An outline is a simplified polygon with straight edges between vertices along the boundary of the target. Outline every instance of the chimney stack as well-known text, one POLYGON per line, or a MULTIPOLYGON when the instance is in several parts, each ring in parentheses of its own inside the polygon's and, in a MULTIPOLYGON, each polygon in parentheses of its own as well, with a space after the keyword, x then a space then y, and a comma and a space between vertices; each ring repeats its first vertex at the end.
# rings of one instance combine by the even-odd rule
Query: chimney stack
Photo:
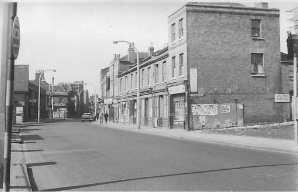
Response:
POLYGON ((256 2, 258 3, 254 3, 254 7, 257 8, 269 9, 268 8, 268 3, 266 2, 256 2))
POLYGON ((134 57, 135 53, 135 52, 133 44, 128 48, 128 61, 132 63, 136 62, 135 61, 135 55, 134 57))
POLYGON ((153 56, 154 50, 153 43, 151 43, 151 45, 148 50, 148 56, 153 56))

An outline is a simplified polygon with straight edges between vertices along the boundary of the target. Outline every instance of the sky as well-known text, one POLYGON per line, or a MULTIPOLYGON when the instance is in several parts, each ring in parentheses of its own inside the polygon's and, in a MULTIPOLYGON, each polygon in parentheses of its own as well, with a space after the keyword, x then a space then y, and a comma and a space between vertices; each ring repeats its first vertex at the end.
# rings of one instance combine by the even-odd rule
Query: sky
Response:
MULTIPOLYGON (((120 40, 125 40, 134 43, 139 52, 146 52, 152 43, 156 51, 165 47, 168 40, 168 16, 191 0, 100 0, 19 0, 17 13, 20 23, 21 42, 20 46, 19 55, 16 61, 16 65, 29 65, 30 80, 34 79, 36 70, 56 69, 56 73, 49 71, 45 73, 45 80, 50 83, 53 76, 56 84, 60 82, 70 83, 76 81, 83 81, 88 84, 84 87, 93 95, 95 91, 91 84, 95 85, 97 94, 99 91, 99 79, 100 69, 107 67, 114 57, 114 53, 123 56, 127 54, 128 44, 124 43, 117 44, 113 44, 113 41, 120 40)), ((269 8, 275 8, 280 9, 280 31, 281 51, 287 53, 286 40, 287 36, 287 32, 293 24, 289 20, 292 16, 288 11, 298 6, 298 1, 294 0, 280 1, 267 1, 269 4, 269 8)), ((239 0, 237 1, 229 1, 243 4, 247 6, 253 6, 253 2, 246 0, 239 0)), ((226 2, 229 0, 216 0, 216 2, 226 2)), ((206 0, 202 2, 213 2, 210 0, 206 0)))

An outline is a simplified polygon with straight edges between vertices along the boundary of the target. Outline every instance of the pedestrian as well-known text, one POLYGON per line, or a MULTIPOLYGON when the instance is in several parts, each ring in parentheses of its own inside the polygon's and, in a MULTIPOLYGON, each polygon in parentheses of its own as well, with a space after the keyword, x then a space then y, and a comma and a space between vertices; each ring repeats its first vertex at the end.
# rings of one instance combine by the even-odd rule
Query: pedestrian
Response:
POLYGON ((100 119, 99 118, 99 113, 97 111, 96 116, 96 120, 100 119))
POLYGON ((105 122, 107 124, 108 117, 108 113, 107 112, 104 114, 105 122))
POLYGON ((103 120, 104 116, 102 112, 100 115, 100 123, 103 124, 103 120))

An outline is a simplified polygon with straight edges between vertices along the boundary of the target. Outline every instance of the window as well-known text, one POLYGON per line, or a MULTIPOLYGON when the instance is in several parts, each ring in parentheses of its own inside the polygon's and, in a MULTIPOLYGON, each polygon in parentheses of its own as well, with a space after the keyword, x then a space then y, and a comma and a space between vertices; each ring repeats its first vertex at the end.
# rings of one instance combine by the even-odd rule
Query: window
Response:
POLYGON ((106 77, 106 90, 109 90, 110 88, 110 77, 106 77))
POLYGON ((164 117, 164 106, 163 108, 164 104, 164 101, 163 96, 159 96, 159 106, 160 104, 159 112, 159 116, 157 117, 164 117))
POLYGON ((179 22, 179 39, 183 38, 183 19, 180 19, 179 22))
POLYGON ((120 81, 120 88, 119 86, 120 94, 122 92, 123 84, 123 78, 121 78, 120 81))
POLYGON ((166 81, 166 61, 164 61, 162 65, 162 80, 163 82, 166 81))
POLYGON ((171 26, 171 42, 174 42, 175 40, 175 24, 174 22, 171 26))
POLYGON ((130 89, 133 89, 133 74, 134 73, 130 74, 130 89))
POLYGON ((135 72, 135 78, 134 85, 135 89, 139 89, 138 88, 137 86, 139 85, 137 85, 138 79, 138 72, 135 72))
POLYGON ((183 74, 183 53, 181 54, 179 54, 179 76, 182 76, 183 74))
POLYGON ((128 89, 128 76, 125 76, 125 91, 129 90, 128 89))
POLYGON ((148 76, 147 83, 150 87, 150 81, 151 71, 151 67, 148 67, 148 76))
POLYGON ((157 77, 159 77, 159 73, 158 68, 159 67, 157 63, 155 66, 155 83, 158 83, 159 82, 159 78, 157 77))
POLYGON ((146 70, 142 69, 141 77, 142 75, 141 80, 142 78, 141 85, 143 88, 145 84, 145 82, 144 84, 145 78, 144 71, 146 70))
POLYGON ((259 19, 252 19, 251 22, 251 28, 252 26, 251 31, 252 38, 253 37, 261 37, 261 27, 260 23, 261 25, 261 20, 259 19))
POLYGON ((172 78, 176 77, 175 76, 175 66, 176 68, 175 63, 175 57, 172 57, 172 78))
POLYGON ((251 56, 252 73, 253 74, 259 74, 263 75, 264 73, 264 68, 263 57, 263 53, 252 53, 251 56))

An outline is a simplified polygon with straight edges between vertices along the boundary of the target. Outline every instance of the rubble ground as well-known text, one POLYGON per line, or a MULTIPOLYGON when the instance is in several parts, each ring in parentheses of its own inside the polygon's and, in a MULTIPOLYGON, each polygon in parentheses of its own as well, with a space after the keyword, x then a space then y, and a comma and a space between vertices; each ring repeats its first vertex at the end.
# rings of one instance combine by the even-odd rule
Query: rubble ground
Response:
POLYGON ((257 126, 241 127, 237 127, 218 129, 206 129, 200 130, 204 133, 224 134, 231 135, 247 136, 260 137, 282 139, 294 140, 295 139, 294 134, 295 132, 293 123, 286 123, 282 124, 277 124, 265 125, 257 126))

